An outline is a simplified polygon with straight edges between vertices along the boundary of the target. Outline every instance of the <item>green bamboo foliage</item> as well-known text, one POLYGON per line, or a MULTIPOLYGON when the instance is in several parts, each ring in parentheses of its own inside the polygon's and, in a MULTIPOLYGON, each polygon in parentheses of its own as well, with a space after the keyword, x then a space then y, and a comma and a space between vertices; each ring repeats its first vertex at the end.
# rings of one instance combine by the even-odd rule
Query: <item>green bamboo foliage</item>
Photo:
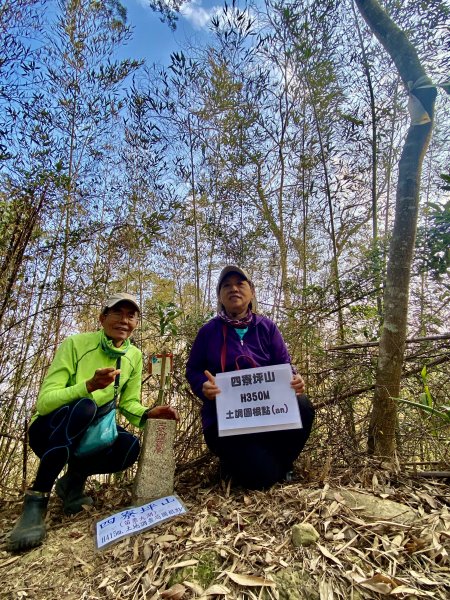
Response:
MULTIPOLYGON (((119 2, 17 0, 0 13, 5 59, 0 65, 0 316, 0 472, 6 494, 33 477, 33 461, 23 474, 26 451, 24 434, 40 384, 59 341, 72 332, 96 329, 101 301, 109 291, 126 290, 137 295, 142 305, 142 322, 134 337, 147 359, 161 344, 161 307, 176 307, 170 340, 175 354, 170 399, 182 414, 176 451, 183 464, 204 455, 196 401, 183 378, 186 358, 199 326, 216 312, 216 276, 225 262, 247 267, 256 284, 260 311, 278 321, 294 362, 307 380, 309 393, 319 407, 316 434, 309 456, 345 465, 365 449, 377 369, 380 320, 387 317, 384 290, 388 247, 392 239, 399 159, 409 122, 404 87, 389 56, 382 51, 351 1, 312 0, 258 3, 230 2, 213 18, 206 43, 175 52, 166 67, 115 58, 132 34, 119 2)), ((447 192, 448 142, 448 104, 440 97, 432 149, 425 164, 427 209, 416 206, 420 229, 415 259, 411 258, 410 299, 401 309, 405 319, 405 357, 396 362, 405 401, 428 406, 419 413, 411 404, 394 402, 398 427, 395 436, 405 456, 430 460, 448 457, 444 420, 429 412, 429 400, 419 373, 425 363, 433 410, 448 406, 448 350, 443 336, 448 328, 447 192)), ((411 0, 383 3, 397 23, 409 34, 423 64, 440 84, 449 67, 443 25, 448 17, 444 3, 434 0, 425 7, 411 0)), ((144 375, 143 402, 153 403, 158 384, 148 374, 144 375)), ((390 369, 378 367, 390 381, 390 369)), ((176 12, 183 2, 169 4, 176 12)), ((391 399, 401 395, 390 389, 391 399)))

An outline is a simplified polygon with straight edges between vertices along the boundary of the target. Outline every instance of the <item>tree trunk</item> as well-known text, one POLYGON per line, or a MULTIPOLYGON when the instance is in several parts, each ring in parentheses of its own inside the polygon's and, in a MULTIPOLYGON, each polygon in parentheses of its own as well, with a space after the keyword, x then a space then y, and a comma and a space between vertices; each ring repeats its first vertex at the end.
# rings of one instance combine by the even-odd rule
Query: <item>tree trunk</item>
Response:
POLYGON ((389 251, 384 306, 384 322, 381 335, 372 413, 369 428, 369 451, 381 457, 393 458, 396 450, 395 435, 397 416, 397 399, 400 391, 400 382, 407 328, 407 319, 411 263, 413 258, 418 212, 421 169, 425 153, 431 138, 436 87, 420 88, 430 82, 414 48, 405 35, 381 8, 376 0, 356 0, 357 6, 372 31, 392 58, 406 87, 410 87, 410 101, 422 110, 424 118, 416 119, 413 114, 400 159, 396 200, 395 219, 389 251))
POLYGON ((376 104, 370 66, 354 3, 352 3, 352 9, 355 16, 355 21, 362 54, 362 65, 366 77, 370 101, 371 123, 371 154, 372 176, 371 193, 372 215, 372 252, 373 274, 374 287, 378 290, 376 296, 378 320, 380 326, 382 323, 382 275, 379 263, 378 250, 379 241, 378 214, 378 149, 377 136, 378 138, 377 123, 376 104))

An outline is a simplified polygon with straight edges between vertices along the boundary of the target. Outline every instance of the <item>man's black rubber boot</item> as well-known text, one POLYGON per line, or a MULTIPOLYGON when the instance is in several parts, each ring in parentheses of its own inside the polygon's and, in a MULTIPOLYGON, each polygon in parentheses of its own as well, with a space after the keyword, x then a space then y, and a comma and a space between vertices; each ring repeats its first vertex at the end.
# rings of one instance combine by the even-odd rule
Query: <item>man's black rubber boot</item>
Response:
POLYGON ((72 515, 80 512, 83 510, 83 506, 92 505, 93 501, 91 497, 84 494, 84 486, 87 478, 77 473, 72 472, 69 470, 64 476, 57 480, 55 487, 56 494, 63 500, 63 510, 66 515, 72 515))
POLYGON ((46 536, 45 518, 50 494, 29 490, 25 494, 22 514, 7 539, 7 549, 14 552, 25 551, 40 545, 46 536))

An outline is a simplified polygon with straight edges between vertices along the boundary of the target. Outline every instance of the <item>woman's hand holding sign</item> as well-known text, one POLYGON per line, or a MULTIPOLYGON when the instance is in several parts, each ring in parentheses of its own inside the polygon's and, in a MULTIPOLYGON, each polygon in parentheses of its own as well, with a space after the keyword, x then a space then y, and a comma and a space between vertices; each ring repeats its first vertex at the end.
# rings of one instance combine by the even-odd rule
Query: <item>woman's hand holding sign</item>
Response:
POLYGON ((291 382, 291 386, 294 390, 296 394, 297 395, 301 395, 304 393, 305 389, 305 384, 303 378, 298 374, 294 374, 292 379, 291 382))
POLYGON ((207 380, 203 383, 202 390, 203 395, 209 400, 214 400, 218 394, 222 393, 221 392, 220 388, 216 385, 215 378, 208 370, 205 370, 204 373, 207 378, 207 380))

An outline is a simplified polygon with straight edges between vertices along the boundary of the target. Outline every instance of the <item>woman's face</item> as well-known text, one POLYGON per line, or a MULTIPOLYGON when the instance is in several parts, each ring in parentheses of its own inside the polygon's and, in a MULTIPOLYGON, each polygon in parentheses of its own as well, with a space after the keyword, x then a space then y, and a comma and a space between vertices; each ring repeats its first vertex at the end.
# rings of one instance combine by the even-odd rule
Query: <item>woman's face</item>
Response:
POLYGON ((226 314, 232 317, 239 317, 244 316, 247 312, 248 307, 252 299, 253 293, 250 284, 240 275, 236 273, 230 273, 224 280, 220 288, 219 297, 219 301, 224 307, 226 314))

